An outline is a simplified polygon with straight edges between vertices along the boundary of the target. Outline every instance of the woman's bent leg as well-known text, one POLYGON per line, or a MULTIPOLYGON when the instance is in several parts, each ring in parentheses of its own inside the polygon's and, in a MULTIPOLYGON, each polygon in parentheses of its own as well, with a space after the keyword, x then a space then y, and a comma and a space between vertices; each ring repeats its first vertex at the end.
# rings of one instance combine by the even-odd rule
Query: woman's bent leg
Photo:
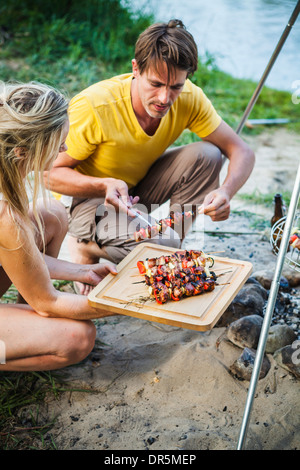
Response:
POLYGON ((62 368, 80 362, 90 353, 94 346, 96 331, 94 324, 90 321, 77 321, 69 319, 63 319, 43 317, 34 312, 28 305, 1 304, 0 309, 0 370, 21 371, 31 371, 52 370, 62 368))

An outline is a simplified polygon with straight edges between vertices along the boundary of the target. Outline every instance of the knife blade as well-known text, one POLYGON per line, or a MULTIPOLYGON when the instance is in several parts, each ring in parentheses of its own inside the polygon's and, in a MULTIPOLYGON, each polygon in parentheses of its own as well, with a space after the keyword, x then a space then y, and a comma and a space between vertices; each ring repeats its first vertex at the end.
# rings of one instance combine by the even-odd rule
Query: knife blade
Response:
POLYGON ((135 210, 131 208, 130 209, 130 210, 133 214, 147 225, 147 226, 151 224, 150 221, 147 220, 140 214, 135 210))

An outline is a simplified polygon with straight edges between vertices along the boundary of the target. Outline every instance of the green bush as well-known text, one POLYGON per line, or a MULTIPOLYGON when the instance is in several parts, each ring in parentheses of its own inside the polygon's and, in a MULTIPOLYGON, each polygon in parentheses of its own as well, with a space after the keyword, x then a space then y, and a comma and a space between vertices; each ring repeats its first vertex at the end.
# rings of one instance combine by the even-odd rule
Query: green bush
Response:
POLYGON ((30 56, 33 63, 51 61, 67 57, 74 61, 88 57, 92 57, 106 63, 117 64, 124 64, 133 57, 134 45, 139 34, 152 22, 153 17, 141 14, 135 14, 131 11, 127 2, 116 0, 92 0, 88 2, 63 0, 59 1, 41 0, 6 0, 0 7, 0 28, 5 33, 4 38, 9 38, 10 56, 19 57, 30 56))

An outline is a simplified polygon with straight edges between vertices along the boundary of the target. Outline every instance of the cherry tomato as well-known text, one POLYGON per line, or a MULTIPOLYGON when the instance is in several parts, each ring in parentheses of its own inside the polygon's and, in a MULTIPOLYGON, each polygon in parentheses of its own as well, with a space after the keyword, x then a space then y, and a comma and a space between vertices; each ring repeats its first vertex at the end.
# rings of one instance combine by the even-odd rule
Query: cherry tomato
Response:
POLYGON ((189 262, 185 259, 183 260, 182 261, 182 268, 186 269, 187 267, 187 263, 189 262))
POLYGON ((142 261, 138 261, 137 264, 137 266, 139 270, 140 274, 144 274, 146 273, 146 269, 143 262, 142 261))
POLYGON ((159 293, 158 289, 155 289, 154 291, 154 295, 157 302, 157 303, 162 304, 162 302, 159 297, 159 293))
POLYGON ((291 244, 296 240, 298 239, 298 236, 295 234, 291 236, 289 242, 291 244))
POLYGON ((143 238, 147 238, 146 230, 143 228, 141 228, 139 232, 140 234, 143 238))

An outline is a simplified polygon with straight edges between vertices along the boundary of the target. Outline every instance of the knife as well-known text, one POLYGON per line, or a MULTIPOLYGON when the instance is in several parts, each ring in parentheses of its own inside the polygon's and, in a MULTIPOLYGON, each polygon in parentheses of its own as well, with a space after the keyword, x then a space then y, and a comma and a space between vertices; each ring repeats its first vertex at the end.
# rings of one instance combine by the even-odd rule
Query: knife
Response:
POLYGON ((140 214, 135 210, 131 208, 130 207, 130 211, 138 218, 142 221, 148 226, 149 225, 151 225, 151 223, 147 220, 140 214))

